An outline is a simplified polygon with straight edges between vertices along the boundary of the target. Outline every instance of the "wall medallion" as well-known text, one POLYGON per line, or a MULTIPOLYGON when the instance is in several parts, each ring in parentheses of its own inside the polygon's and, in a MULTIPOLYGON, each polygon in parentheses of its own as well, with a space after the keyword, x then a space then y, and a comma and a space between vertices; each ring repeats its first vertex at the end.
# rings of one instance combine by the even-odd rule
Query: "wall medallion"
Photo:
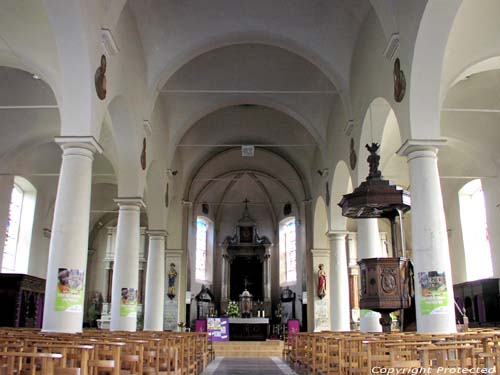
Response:
POLYGON ((95 75, 95 86, 97 95, 99 99, 104 100, 106 97, 106 68, 107 64, 105 55, 102 55, 100 65, 97 69, 95 75))
POLYGON ((143 146, 140 158, 140 162, 141 164, 142 170, 145 170, 146 168, 146 161, 147 163, 146 154, 146 138, 144 138, 143 141, 143 146))
POLYGON ((357 163, 357 157, 355 149, 354 139, 352 138, 351 137, 350 144, 350 154, 349 156, 350 166, 353 171, 356 167, 357 163))
POLYGON ((401 69, 400 66, 400 62, 399 58, 397 58, 394 63, 393 77, 394 81, 394 97, 395 101, 399 103, 403 100, 405 94, 406 86, 406 81, 404 73, 401 69))

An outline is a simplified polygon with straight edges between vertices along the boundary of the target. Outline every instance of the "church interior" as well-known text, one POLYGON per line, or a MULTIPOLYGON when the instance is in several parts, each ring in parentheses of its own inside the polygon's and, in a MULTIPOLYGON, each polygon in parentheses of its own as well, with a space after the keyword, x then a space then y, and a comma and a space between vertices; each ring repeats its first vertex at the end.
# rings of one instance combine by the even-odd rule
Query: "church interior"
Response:
POLYGON ((0 219, 6 226, 0 233, 0 294, 4 307, 0 313, 0 374, 97 374, 106 369, 114 374, 258 374, 370 374, 398 370, 456 369, 498 371, 500 361, 500 263, 500 133, 500 2, 496 0, 271 0, 186 0, 1 0, 0 7, 0 219))

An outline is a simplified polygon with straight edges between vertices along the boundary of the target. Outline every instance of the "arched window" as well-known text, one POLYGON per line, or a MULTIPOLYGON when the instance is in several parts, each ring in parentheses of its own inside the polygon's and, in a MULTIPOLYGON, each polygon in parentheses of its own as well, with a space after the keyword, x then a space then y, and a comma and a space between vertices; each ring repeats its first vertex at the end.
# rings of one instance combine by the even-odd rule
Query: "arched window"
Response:
POLYGON ((36 198, 36 191, 32 184, 22 177, 15 176, 9 208, 9 216, 6 225, 5 239, 3 252, 2 265, 2 273, 28 273, 29 256, 36 198))
POLYGON ((471 281, 489 277, 493 275, 490 245, 487 224, 484 195, 480 179, 476 179, 469 182, 461 188, 459 192, 460 212, 461 219, 463 240, 464 244, 467 281, 471 281))
POLYGON ((207 219, 198 216, 196 223, 196 258, 195 277, 197 281, 204 282, 211 282, 212 276, 212 264, 213 242, 212 223, 207 219))
POLYGON ((280 285, 295 283, 297 279, 296 264, 296 222, 294 217, 283 220, 280 224, 280 285))

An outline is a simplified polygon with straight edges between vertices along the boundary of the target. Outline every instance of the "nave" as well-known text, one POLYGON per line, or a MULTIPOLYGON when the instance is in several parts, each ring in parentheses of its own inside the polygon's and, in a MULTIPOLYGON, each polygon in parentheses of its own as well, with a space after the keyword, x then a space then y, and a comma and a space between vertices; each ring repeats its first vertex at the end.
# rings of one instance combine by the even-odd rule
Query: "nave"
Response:
POLYGON ((278 357, 241 358, 229 358, 219 357, 212 362, 202 374, 203 375, 284 375, 296 375, 297 373, 290 369, 291 368, 278 357))

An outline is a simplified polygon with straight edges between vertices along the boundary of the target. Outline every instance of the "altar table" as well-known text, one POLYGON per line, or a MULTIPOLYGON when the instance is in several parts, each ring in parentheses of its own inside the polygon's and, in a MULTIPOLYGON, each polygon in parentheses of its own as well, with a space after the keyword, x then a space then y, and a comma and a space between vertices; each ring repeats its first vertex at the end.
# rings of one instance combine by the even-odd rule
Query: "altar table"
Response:
POLYGON ((269 334, 269 318, 229 318, 229 333, 230 341, 264 341, 268 338, 269 334))

